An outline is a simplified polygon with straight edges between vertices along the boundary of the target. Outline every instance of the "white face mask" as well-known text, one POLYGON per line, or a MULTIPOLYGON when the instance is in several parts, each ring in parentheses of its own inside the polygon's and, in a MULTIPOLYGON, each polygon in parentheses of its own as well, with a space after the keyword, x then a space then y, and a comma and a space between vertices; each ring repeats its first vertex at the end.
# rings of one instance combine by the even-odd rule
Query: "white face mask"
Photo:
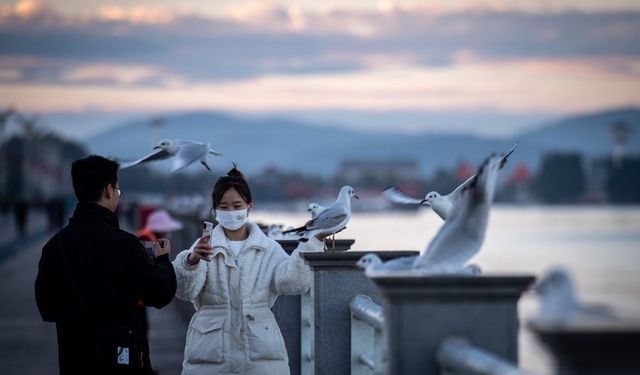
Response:
POLYGON ((215 210, 216 217, 216 221, 225 229, 234 231, 240 229, 247 222, 248 218, 248 209, 243 209, 241 210, 229 211, 215 210))

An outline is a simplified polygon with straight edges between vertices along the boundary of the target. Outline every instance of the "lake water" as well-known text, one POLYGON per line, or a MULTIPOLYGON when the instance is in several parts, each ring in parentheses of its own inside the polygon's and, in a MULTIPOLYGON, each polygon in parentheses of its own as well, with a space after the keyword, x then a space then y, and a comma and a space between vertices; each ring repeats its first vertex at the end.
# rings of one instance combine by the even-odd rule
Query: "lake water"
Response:
MULTIPOLYGON (((484 273, 524 273, 539 276, 551 267, 560 265, 572 272, 580 300, 609 305, 622 317, 640 318, 640 207, 582 206, 495 206, 492 210, 489 226, 485 242, 481 250, 471 261, 481 266, 484 273)), ((443 223, 430 209, 425 208, 412 212, 354 213, 347 229, 339 234, 337 238, 352 238, 356 240, 352 250, 423 250, 443 223)), ((537 374, 552 374, 552 366, 549 358, 523 324, 520 337, 520 367, 537 374)), ((256 210, 252 214, 252 221, 300 225, 309 217, 302 213, 269 212, 256 210)), ((522 323, 533 315, 537 309, 536 297, 525 292, 519 306, 522 323)))

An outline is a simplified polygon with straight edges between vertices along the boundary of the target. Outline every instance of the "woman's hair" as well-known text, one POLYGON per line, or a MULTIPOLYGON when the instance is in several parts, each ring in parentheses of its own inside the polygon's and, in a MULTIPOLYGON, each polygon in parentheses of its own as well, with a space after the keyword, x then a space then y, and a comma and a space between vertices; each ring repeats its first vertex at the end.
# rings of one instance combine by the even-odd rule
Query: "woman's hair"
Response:
POLYGON ((220 177, 214 186, 212 193, 212 209, 215 209, 220 202, 224 194, 231 188, 235 189, 247 204, 252 203, 252 194, 248 184, 242 173, 237 169, 237 165, 233 162, 233 168, 224 176, 220 177))

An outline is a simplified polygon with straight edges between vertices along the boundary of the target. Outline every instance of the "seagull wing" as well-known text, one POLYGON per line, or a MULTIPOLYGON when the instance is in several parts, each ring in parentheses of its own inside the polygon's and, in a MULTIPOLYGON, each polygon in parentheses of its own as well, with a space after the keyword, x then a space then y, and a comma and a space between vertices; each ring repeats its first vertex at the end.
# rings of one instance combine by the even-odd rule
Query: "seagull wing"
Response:
POLYGON ((342 207, 331 206, 318 214, 318 216, 307 223, 307 231, 315 230, 319 230, 321 232, 324 230, 330 230, 338 226, 344 225, 349 215, 342 207))
POLYGON ((139 159, 131 161, 128 161, 120 163, 120 169, 128 168, 138 164, 143 163, 154 161, 167 159, 172 156, 171 154, 164 149, 158 148, 151 153, 139 159))
POLYGON ((451 268, 460 268, 474 255, 479 251, 484 241, 495 184, 499 166, 498 157, 493 157, 486 160, 480 168, 476 178, 473 183, 468 184, 468 188, 462 190, 453 202, 453 206, 450 215, 428 246, 424 254, 417 259, 414 265, 415 268, 428 268, 433 265, 451 266, 451 268))
POLYGON ((193 163, 202 158, 202 156, 206 154, 206 146, 201 143, 189 141, 182 141, 178 144, 180 148, 174 158, 172 167, 171 172, 174 172, 183 168, 193 163))
POLYGON ((477 177, 478 173, 475 173, 470 177, 453 190, 448 196, 455 197, 455 195, 461 191, 467 186, 477 177))
POLYGON ((413 264, 418 256, 414 255, 412 256, 407 256, 395 258, 383 263, 379 267, 378 269, 385 270, 406 270, 411 269, 413 264))
POLYGON ((403 192, 395 186, 391 186, 383 190, 383 194, 386 199, 394 203, 403 204, 422 204, 422 200, 410 196, 403 192))
MULTIPOLYGON (((508 158, 515 150, 518 146, 520 142, 516 142, 512 148, 492 163, 496 164, 498 170, 502 169, 508 160, 508 158)), ((449 195, 454 199, 456 194, 458 193, 465 187, 475 179, 478 174, 479 173, 475 173, 452 191, 449 195)))

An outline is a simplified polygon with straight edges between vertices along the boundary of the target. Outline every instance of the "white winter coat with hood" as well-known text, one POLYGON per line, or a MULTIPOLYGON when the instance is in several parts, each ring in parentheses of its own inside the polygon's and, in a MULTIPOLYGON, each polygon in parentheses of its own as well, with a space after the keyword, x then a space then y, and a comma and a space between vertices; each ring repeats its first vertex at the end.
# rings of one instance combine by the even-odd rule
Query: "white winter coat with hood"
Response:
POLYGON ((194 266, 188 266, 184 261, 197 244, 197 240, 190 248, 179 253, 173 263, 177 278, 177 297, 193 302, 196 311, 191 320, 187 332, 182 375, 212 374, 289 374, 288 357, 281 332, 270 309, 279 294, 303 294, 310 285, 311 272, 298 253, 302 251, 323 251, 322 243, 314 238, 302 244, 289 256, 276 241, 266 236, 255 223, 248 223, 249 234, 236 260, 229 250, 228 241, 220 225, 214 228, 211 238, 212 253, 211 262, 200 261, 194 266))

